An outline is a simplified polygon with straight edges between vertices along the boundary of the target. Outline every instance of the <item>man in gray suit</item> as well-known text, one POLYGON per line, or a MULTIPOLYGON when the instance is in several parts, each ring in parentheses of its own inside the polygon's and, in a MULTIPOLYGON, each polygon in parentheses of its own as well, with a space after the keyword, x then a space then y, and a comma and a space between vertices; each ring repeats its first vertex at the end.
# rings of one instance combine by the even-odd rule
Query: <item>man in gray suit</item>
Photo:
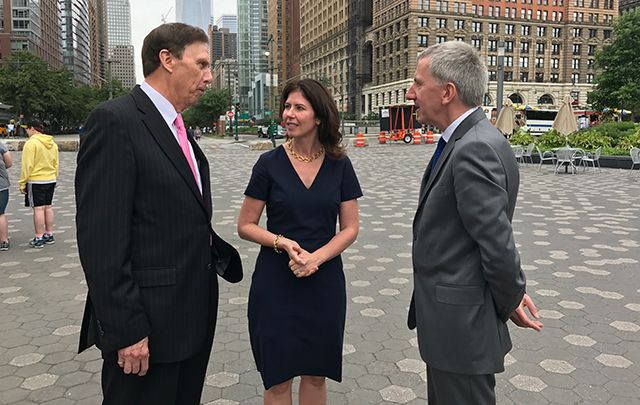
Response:
POLYGON ((462 42, 447 42, 429 47, 419 55, 413 83, 406 98, 415 102, 418 122, 432 124, 443 131, 435 153, 426 170, 421 186, 418 206, 413 225, 414 292, 410 306, 408 324, 412 330, 416 325, 420 355, 427 364, 429 405, 476 405, 495 404, 495 373, 504 371, 503 358, 512 347, 506 322, 510 319, 518 326, 540 330, 542 323, 528 318, 525 308, 537 319, 537 310, 525 291, 525 279, 513 236, 511 221, 515 207, 519 184, 519 173, 514 155, 505 139, 489 122, 480 108, 487 85, 487 70, 479 56, 471 46, 462 42))

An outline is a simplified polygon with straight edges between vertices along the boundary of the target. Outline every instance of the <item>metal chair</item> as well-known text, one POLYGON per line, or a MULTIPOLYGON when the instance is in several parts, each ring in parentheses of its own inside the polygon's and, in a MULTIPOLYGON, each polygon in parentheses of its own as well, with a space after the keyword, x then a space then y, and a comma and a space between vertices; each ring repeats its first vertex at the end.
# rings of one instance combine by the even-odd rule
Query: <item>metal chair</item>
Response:
POLYGON ((575 163, 578 159, 582 157, 582 152, 568 148, 561 148, 556 151, 556 161, 554 173, 557 174, 560 167, 566 164, 568 168, 571 167, 572 173, 577 173, 577 167, 575 163))
POLYGON ((638 165, 640 166, 640 148, 634 147, 630 149, 630 154, 632 162, 632 164, 629 173, 629 177, 631 177, 635 166, 638 165))
POLYGON ((532 154, 533 152, 534 147, 534 143, 530 143, 527 148, 526 151, 524 151, 522 155, 523 161, 525 164, 527 161, 527 157, 529 161, 529 162, 533 164, 532 154))
POLYGON ((599 172, 600 171, 601 171, 599 160, 602 151, 602 147, 598 147, 592 155, 592 153, 588 153, 583 156, 582 156, 580 164, 583 165, 583 171, 586 171, 587 165, 588 167, 588 165, 590 161, 595 171, 596 166, 599 172))
POLYGON ((540 148, 538 146, 534 146, 540 158, 540 161, 538 171, 540 172, 544 161, 551 161, 554 166, 554 170, 555 170, 556 158, 553 152, 549 151, 541 152, 540 148))
POLYGON ((515 156, 517 162, 519 166, 524 163, 524 157, 523 159, 524 151, 523 147, 519 146, 513 146, 512 149, 515 156))

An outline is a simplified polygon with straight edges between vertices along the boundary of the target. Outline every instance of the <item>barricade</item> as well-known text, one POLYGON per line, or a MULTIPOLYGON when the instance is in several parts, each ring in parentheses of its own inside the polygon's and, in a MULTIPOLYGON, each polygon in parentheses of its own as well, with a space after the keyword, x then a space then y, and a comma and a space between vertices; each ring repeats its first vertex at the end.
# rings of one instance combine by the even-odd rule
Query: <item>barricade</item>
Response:
POLYGON ((384 131, 380 131, 378 139, 379 139, 379 144, 386 144, 386 135, 384 131))
POLYGON ((363 134, 361 133, 357 133, 354 147, 362 147, 366 146, 365 140, 363 134))
POLYGON ((430 144, 434 143, 434 138, 432 130, 427 132, 427 138, 426 136, 427 141, 426 143, 430 144))
POLYGON ((413 143, 414 145, 418 145, 421 143, 420 136, 420 132, 417 130, 415 130, 413 136, 413 143))

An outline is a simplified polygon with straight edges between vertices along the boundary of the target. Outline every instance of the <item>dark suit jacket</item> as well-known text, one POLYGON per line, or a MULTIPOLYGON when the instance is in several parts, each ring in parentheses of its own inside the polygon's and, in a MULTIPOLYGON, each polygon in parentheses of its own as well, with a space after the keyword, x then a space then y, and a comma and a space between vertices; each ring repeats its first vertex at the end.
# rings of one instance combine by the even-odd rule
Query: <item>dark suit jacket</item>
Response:
POLYGON ((82 326, 79 351, 96 344, 105 357, 148 336, 151 362, 176 362, 192 357, 212 335, 216 321, 218 294, 216 271, 228 273, 235 282, 242 278, 240 259, 236 250, 217 236, 211 226, 212 207, 208 161, 195 141, 190 138, 201 176, 202 194, 199 189, 178 143, 161 115, 143 91, 137 86, 130 94, 99 105, 88 118, 80 144, 75 182, 77 211, 76 219, 78 247, 89 290, 82 326))
POLYGON ((511 221, 514 212, 519 185, 519 172, 513 152, 503 136, 488 121, 480 109, 469 115, 454 132, 431 173, 427 170, 421 187, 419 203, 413 225, 414 296, 411 303, 408 323, 411 328, 416 326, 421 356, 431 367, 445 371, 464 374, 488 374, 503 371, 503 357, 512 347, 506 322, 523 297, 525 282, 513 236, 511 221))

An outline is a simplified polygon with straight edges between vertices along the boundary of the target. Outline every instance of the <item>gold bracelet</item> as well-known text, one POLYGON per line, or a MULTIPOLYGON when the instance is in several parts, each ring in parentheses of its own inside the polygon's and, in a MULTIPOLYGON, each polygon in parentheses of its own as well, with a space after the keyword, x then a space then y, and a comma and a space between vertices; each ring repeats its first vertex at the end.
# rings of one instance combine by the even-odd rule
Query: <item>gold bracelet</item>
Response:
POLYGON ((283 252, 279 249, 278 244, 280 240, 283 236, 280 234, 278 234, 275 239, 273 243, 273 247, 275 252, 277 253, 281 253, 283 252))

